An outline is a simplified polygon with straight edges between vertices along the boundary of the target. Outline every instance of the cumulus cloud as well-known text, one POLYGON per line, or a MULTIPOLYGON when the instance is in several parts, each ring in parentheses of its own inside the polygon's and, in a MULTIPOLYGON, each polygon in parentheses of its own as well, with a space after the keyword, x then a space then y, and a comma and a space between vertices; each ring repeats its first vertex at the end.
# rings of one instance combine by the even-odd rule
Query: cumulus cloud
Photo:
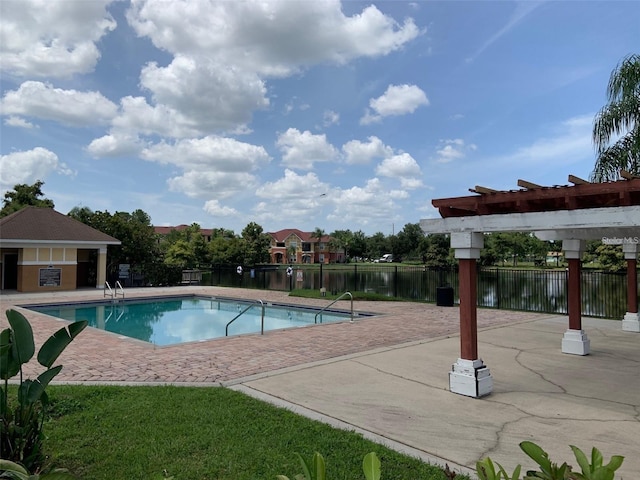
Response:
POLYGON ((395 215, 395 211, 399 208, 396 200, 407 199, 407 193, 400 190, 389 190, 377 177, 367 181, 363 187, 356 186, 333 193, 334 210, 326 217, 333 221, 338 221, 346 225, 375 226, 375 229, 388 230, 380 225, 387 224, 390 231, 395 215))
POLYGON ((186 168, 209 168, 225 172, 239 172, 256 170, 260 166, 270 162, 270 157, 263 147, 241 142, 234 139, 214 136, 210 136, 199 139, 185 139, 172 144, 162 142, 144 149, 141 154, 141 158, 147 160, 165 164, 172 164, 186 168))
POLYGON ((442 147, 436 151, 437 155, 436 161, 440 163, 447 163, 464 158, 469 151, 475 151, 478 147, 474 144, 466 145, 463 139, 450 139, 441 141, 442 147))
POLYGON ((268 1, 251 0, 239 2, 221 2, 213 0, 179 0, 168 2, 161 0, 134 0, 127 16, 129 22, 139 35, 148 36, 157 47, 175 54, 214 56, 220 65, 232 64, 244 70, 268 76, 287 76, 305 66, 326 62, 343 63, 362 56, 374 57, 387 54, 402 47, 421 33, 410 17, 400 24, 371 5, 354 16, 344 16, 339 0, 316 2, 292 2, 284 0, 268 1))
POLYGON ((138 155, 144 147, 144 143, 137 136, 128 134, 124 132, 114 132, 99 138, 92 140, 87 147, 87 151, 95 158, 106 157, 115 157, 131 155, 138 155))
POLYGON ((50 173, 57 173, 65 175, 72 175, 74 174, 64 163, 60 162, 58 156, 54 153, 42 147, 37 147, 31 150, 15 152, 5 155, 0 155, 0 170, 3 174, 0 178, 0 185, 4 188, 10 188, 17 184, 31 184, 40 179, 45 179, 50 173))
POLYGON ((327 127, 339 123, 340 117, 339 113, 336 112, 331 110, 326 110, 323 114, 323 126, 327 127))
POLYGON ((182 175, 171 178, 167 181, 170 191, 179 192, 193 198, 209 198, 213 196, 217 198, 228 198, 246 191, 255 189, 258 182, 255 176, 249 173, 243 172, 224 172, 212 170, 204 171, 197 171, 191 170, 186 172, 182 175))
POLYGON ((403 115, 412 113, 421 106, 428 106, 429 102, 424 92, 417 85, 390 85, 382 96, 371 99, 369 103, 370 109, 367 109, 364 115, 359 122, 364 125, 381 121, 383 117, 403 115))
POLYGON ((8 116, 4 121, 5 125, 13 127, 29 129, 33 128, 37 128, 37 126, 27 121, 23 118, 15 116, 8 116))
POLYGON ((116 116, 117 106, 100 93, 95 91, 81 92, 74 90, 66 90, 55 88, 50 84, 36 81, 28 81, 21 84, 18 90, 8 91, 3 97, 0 105, 4 115, 18 115, 56 121, 63 124, 77 127, 81 126, 101 124, 107 123, 116 116))
POLYGON ((287 199, 285 200, 299 199, 305 202, 311 201, 315 201, 321 196, 326 193, 328 189, 328 185, 320 181, 315 173, 310 172, 305 175, 300 175, 289 169, 285 169, 284 176, 276 181, 266 183, 256 190, 257 197, 272 199, 287 199))
POLYGON ((204 203, 203 211, 204 210, 211 215, 217 217, 230 217, 238 215, 238 211, 231 207, 221 205, 218 200, 210 200, 204 203))
POLYGON ((183 174, 169 179, 168 184, 171 191, 179 192, 191 197, 204 197, 227 198, 240 193, 255 189, 258 180, 251 172, 270 162, 270 157, 263 147, 240 142, 229 138, 211 136, 199 139, 186 139, 170 144, 164 142, 144 148, 139 155, 145 160, 174 165, 184 170, 183 174))
POLYGON ((290 168, 308 170, 312 169, 315 162, 322 162, 334 160, 337 156, 338 152, 335 147, 328 142, 325 134, 315 135, 308 131, 301 132, 297 129, 293 128, 289 128, 286 132, 280 135, 277 140, 276 144, 283 153, 282 160, 283 165, 290 168))
POLYGON ((381 176, 393 178, 400 178, 403 188, 416 188, 423 184, 419 178, 422 174, 420 167, 412 156, 407 153, 402 153, 385 159, 376 167, 376 174, 381 176))
POLYGON ((209 133, 213 131, 230 130, 250 122, 253 110, 266 108, 270 101, 265 97, 266 91, 265 84, 256 73, 236 67, 233 63, 223 63, 215 61, 208 56, 189 57, 184 55, 177 55, 167 67, 160 67, 154 63, 149 64, 141 71, 141 85, 152 93, 154 102, 172 110, 179 111, 185 118, 189 125, 200 133, 209 133))
POLYGON ((373 159, 380 158, 387 158, 393 155, 393 150, 391 147, 387 146, 376 136, 368 136, 368 142, 362 142, 358 140, 352 140, 346 143, 342 147, 342 151, 347 164, 369 164, 373 159))
POLYGON ((113 0, 69 1, 26 0, 2 0, 1 5, 2 22, 0 24, 0 54, 3 72, 19 77, 66 77, 79 73, 86 73, 92 71, 101 55, 96 44, 104 35, 116 28, 116 23, 105 7, 113 0))
POLYGON ((331 203, 334 193, 328 193, 331 187, 320 180, 316 174, 311 172, 304 175, 300 175, 289 169, 285 169, 284 176, 272 182, 266 182, 256 190, 256 196, 263 199, 254 209, 254 213, 260 216, 261 220, 269 221, 273 223, 280 222, 285 219, 289 222, 303 222, 308 220, 309 216, 317 217, 324 206, 331 203))

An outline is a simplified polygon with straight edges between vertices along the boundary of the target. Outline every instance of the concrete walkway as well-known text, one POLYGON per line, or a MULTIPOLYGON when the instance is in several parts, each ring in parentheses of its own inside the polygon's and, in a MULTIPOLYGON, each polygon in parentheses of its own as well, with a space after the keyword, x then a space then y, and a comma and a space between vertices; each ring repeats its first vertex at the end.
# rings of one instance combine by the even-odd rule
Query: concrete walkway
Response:
MULTIPOLYGON (((567 329, 567 317, 483 309, 479 311, 479 352, 494 377, 494 393, 482 399, 472 399, 448 392, 448 372, 459 355, 458 309, 424 304, 399 302, 354 302, 357 310, 381 313, 378 317, 344 323, 300 328, 161 348, 94 329, 85 330, 60 358, 65 367, 58 379, 66 382, 175 384, 228 386, 336 426, 358 431, 374 440, 423 459, 469 473, 478 459, 488 456, 512 470, 516 463, 534 466, 517 445, 524 440, 535 441, 549 452, 552 460, 577 465, 568 445, 574 444, 589 454, 592 446, 599 448, 607 459, 615 453, 627 457, 615 478, 640 478, 640 334, 621 331, 620 321, 583 319, 583 326, 591 341, 591 355, 580 357, 560 353, 561 334, 567 329)), ((326 306, 326 301, 287 298, 286 293, 206 287, 128 290, 127 296, 192 293, 326 306)), ((42 295, 1 295, 0 310, 27 303, 95 299, 103 293, 84 291, 42 295)), ((60 327, 60 322, 28 310, 22 310, 31 321, 39 342, 60 327)), ((0 328, 7 324, 3 313, 0 328)))

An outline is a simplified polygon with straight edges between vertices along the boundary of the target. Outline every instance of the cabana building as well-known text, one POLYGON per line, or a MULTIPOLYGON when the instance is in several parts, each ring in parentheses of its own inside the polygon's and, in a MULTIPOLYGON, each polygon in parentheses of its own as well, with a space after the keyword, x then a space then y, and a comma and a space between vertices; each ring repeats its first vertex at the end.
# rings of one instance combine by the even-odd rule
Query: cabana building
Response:
POLYGON ((585 249, 586 240, 594 239, 621 245, 627 264, 627 312, 622 322, 622 330, 639 333, 637 259, 640 242, 640 178, 623 171, 619 181, 604 183, 590 183, 572 175, 568 176, 571 186, 544 187, 522 180, 518 181, 519 190, 500 191, 478 186, 470 190, 475 195, 432 200, 432 204, 439 210, 442 219, 424 219, 419 223, 426 234, 443 233, 450 234, 451 245, 459 262, 460 356, 453 366, 449 376, 450 391, 475 398, 490 394, 494 385, 489 370, 480 357, 478 351, 476 309, 477 301, 476 262, 483 247, 483 234, 494 232, 531 232, 543 240, 561 241, 563 253, 568 265, 568 327, 561 341, 561 352, 576 355, 587 355, 590 351, 590 342, 581 322, 581 259, 585 249))
POLYGON ((120 241, 53 209, 29 206, 0 219, 0 289, 5 290, 15 290, 22 292, 61 291, 87 287, 104 288, 107 268, 107 245, 121 245, 120 241))

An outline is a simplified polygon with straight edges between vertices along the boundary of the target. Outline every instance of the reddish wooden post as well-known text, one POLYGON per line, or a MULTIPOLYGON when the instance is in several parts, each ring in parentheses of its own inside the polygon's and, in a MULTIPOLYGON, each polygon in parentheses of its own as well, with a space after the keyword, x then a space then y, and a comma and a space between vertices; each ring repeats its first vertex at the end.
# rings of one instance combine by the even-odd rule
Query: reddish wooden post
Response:
MULTIPOLYGON (((628 242, 630 243, 624 243, 622 247, 627 264, 627 312, 622 322, 622 330, 636 332, 640 332, 640 320, 638 310, 638 298, 637 265, 638 243, 628 242)), ((632 241, 637 239, 631 238, 632 241)))
POLYGON ((573 330, 582 330, 581 321, 581 259, 569 258, 568 260, 568 302, 569 328, 573 330))
POLYGON ((476 259, 459 259, 459 275, 460 315, 460 335, 461 359, 474 360, 478 358, 477 337, 477 284, 476 259))
POLYGON ((483 246, 483 234, 478 232, 456 232, 451 234, 451 247, 455 249, 455 256, 459 261, 460 329, 460 356, 449 374, 449 385, 452 392, 477 398, 490 394, 494 385, 489 370, 478 356, 477 333, 477 284, 476 261, 480 256, 480 251, 483 246))
POLYGON ((569 328, 565 333, 562 340, 562 352, 565 353, 579 355, 585 355, 589 354, 590 348, 590 342, 581 326, 581 269, 580 260, 586 244, 585 240, 571 239, 563 240, 562 247, 569 266, 568 271, 568 302, 569 328))

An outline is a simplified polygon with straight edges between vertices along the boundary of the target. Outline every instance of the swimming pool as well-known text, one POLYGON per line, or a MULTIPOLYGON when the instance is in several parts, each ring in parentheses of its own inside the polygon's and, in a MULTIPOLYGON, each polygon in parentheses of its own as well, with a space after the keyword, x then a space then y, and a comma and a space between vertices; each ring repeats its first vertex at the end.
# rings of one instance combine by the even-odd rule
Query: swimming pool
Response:
MULTIPOLYGON (((262 332, 262 306, 259 301, 255 302, 237 299, 189 296, 181 297, 125 300, 76 304, 50 305, 32 305, 25 308, 69 321, 84 320, 89 321, 89 326, 154 344, 160 346, 165 346, 188 342, 208 340, 226 336, 262 332), (236 316, 238 318, 229 324, 236 316)), ((328 323, 351 320, 351 313, 334 310, 326 310, 319 314, 320 309, 308 308, 289 305, 265 303, 264 302, 264 331, 311 325, 315 323, 328 323)))

